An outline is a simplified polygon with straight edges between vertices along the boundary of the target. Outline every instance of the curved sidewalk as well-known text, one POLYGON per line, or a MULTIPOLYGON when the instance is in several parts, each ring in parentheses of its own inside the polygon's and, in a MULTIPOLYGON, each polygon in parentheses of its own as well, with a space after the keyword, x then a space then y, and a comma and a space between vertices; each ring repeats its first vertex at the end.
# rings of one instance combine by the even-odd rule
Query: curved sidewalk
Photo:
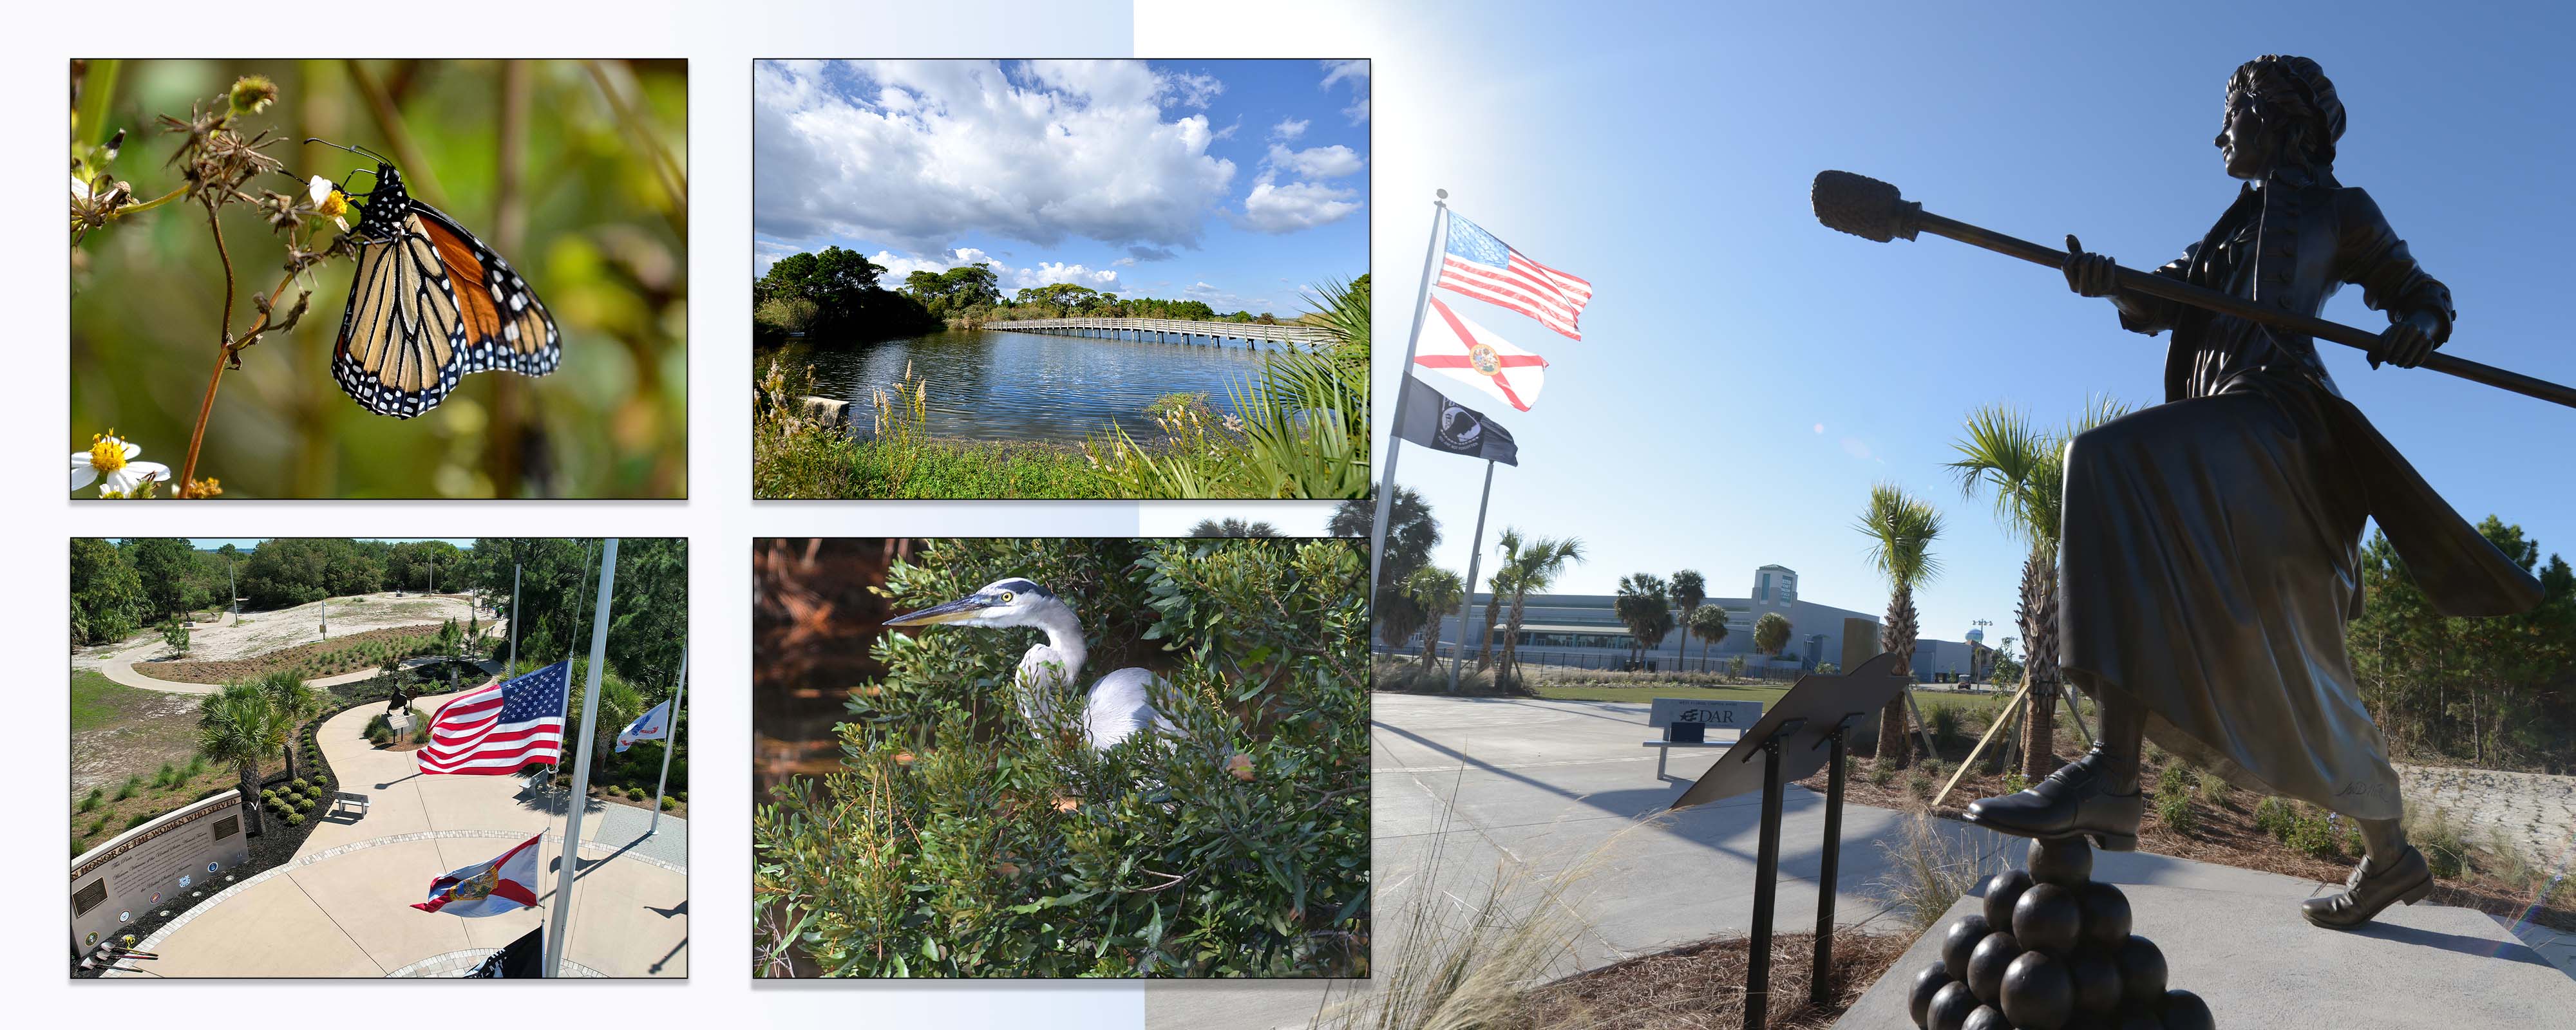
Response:
MULTIPOLYGON (((327 819, 314 829, 293 860, 230 887, 138 945, 161 958, 108 976, 212 977, 421 975, 424 970, 457 971, 458 953, 496 950, 538 925, 540 912, 551 914, 561 818, 517 776, 423 776, 415 773, 413 752, 377 750, 361 734, 379 707, 363 704, 326 720, 318 737, 343 790, 371 796, 368 814, 327 819), (432 878, 501 853, 513 842, 544 832, 542 906, 500 916, 469 919, 414 910, 432 878)), ((596 805, 585 819, 566 959, 580 969, 611 977, 686 977, 688 888, 685 864, 686 822, 665 816, 655 837, 639 837, 648 812, 621 817, 619 805, 596 805)), ((453 694, 417 699, 435 706, 453 694)))

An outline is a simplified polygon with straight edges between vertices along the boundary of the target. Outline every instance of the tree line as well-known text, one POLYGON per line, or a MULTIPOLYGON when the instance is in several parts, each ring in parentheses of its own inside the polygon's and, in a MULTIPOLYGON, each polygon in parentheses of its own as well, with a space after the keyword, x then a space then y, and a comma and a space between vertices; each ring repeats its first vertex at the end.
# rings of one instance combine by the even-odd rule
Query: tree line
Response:
MULTIPOLYGON (((801 252, 779 260, 754 283, 755 343, 776 343, 799 333, 862 341, 928 333, 947 326, 967 327, 993 321, 1063 317, 1152 318, 1279 325, 1283 320, 1272 312, 1219 312, 1203 301, 1131 297, 1064 282, 1022 288, 1004 294, 996 270, 985 264, 962 265, 942 272, 914 271, 892 289, 881 281, 888 270, 856 252, 833 246, 818 252, 801 252)), ((1365 297, 1368 276, 1363 274, 1349 286, 1365 297)))
MULTIPOLYGON (((393 590, 422 591, 434 580, 440 593, 475 593, 479 603, 500 612, 505 643, 515 633, 522 667, 548 664, 574 652, 588 654, 590 615, 596 604, 598 541, 554 538, 485 538, 464 549, 443 541, 391 542, 332 538, 285 538, 262 541, 252 548, 197 549, 184 539, 72 540, 70 630, 74 645, 112 644, 191 612, 225 609, 227 565, 239 584, 245 612, 274 610, 335 598, 393 590), (512 605, 513 569, 519 573, 518 604, 512 605)), ((687 541, 680 538, 621 539, 607 646, 607 669, 642 684, 666 682, 675 674, 687 636, 687 541)))

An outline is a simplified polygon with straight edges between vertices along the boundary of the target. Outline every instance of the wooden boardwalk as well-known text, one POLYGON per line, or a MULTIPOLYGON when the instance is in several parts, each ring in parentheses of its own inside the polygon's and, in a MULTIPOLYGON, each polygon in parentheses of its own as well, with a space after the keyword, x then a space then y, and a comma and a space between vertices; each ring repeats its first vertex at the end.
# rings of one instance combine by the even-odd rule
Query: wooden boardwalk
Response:
POLYGON ((1256 346, 1263 343, 1321 346, 1334 342, 1326 331, 1306 325, 1249 323, 1143 318, 1061 318, 986 322, 979 329, 1032 332, 1182 344, 1221 344, 1229 339, 1256 346))

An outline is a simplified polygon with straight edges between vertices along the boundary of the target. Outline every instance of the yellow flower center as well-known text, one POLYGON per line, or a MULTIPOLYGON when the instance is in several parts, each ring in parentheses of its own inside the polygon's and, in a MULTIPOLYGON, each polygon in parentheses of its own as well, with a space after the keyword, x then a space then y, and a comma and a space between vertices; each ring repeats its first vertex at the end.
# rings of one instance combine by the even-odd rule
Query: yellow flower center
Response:
POLYGON ((112 474, 127 464, 125 445, 123 441, 110 435, 98 435, 90 452, 90 459, 95 471, 102 475, 112 474))
POLYGON ((317 206, 317 212, 324 217, 337 217, 345 215, 349 209, 348 199, 344 193, 334 188, 317 206))

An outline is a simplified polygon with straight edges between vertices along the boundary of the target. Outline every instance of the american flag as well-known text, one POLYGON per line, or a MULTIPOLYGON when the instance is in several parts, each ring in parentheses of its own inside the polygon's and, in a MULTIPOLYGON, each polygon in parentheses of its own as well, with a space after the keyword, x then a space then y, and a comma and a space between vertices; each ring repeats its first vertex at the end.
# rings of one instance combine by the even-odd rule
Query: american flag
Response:
POLYGON ((559 662, 513 680, 491 684, 458 696, 440 708, 431 723, 431 743, 416 753, 419 772, 428 774, 506 775, 530 764, 557 764, 566 721, 564 716, 569 680, 569 662, 559 662))
POLYGON ((1539 264, 1453 211, 1449 213, 1445 253, 1437 284, 1465 296, 1517 311, 1572 339, 1580 340, 1578 317, 1593 293, 1587 281, 1539 264))

